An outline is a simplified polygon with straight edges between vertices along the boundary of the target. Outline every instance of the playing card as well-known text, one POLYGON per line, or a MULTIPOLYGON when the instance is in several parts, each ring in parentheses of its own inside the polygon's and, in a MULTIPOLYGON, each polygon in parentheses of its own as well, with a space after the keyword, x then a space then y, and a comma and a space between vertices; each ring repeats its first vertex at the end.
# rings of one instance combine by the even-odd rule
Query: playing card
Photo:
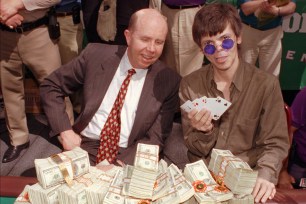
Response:
POLYGON ((219 97, 215 98, 214 107, 213 106, 214 110, 213 118, 217 120, 218 119, 219 119, 224 112, 231 106, 231 102, 227 101, 228 100, 221 98, 223 97, 217 96, 219 97))
POLYGON ((204 103, 200 100, 202 99, 198 98, 194 100, 193 99, 192 103, 195 109, 196 107, 197 111, 199 111, 203 109, 204 107, 204 103))
POLYGON ((194 110, 194 106, 193 103, 189 100, 187 100, 184 104, 180 106, 180 108, 189 113, 193 108, 194 110))

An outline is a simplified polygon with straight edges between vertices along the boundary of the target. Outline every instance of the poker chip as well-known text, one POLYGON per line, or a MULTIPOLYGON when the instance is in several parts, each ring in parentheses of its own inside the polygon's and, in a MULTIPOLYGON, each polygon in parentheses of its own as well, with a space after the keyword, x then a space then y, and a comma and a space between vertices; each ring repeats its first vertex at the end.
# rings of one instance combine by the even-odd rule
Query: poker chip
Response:
POLYGON ((202 181, 198 180, 196 181, 194 181, 192 185, 193 185, 195 191, 198 192, 205 192, 206 188, 207 190, 207 185, 202 181))
POLYGON ((219 192, 224 192, 224 193, 229 191, 228 188, 222 185, 218 186, 217 186, 213 189, 219 192))

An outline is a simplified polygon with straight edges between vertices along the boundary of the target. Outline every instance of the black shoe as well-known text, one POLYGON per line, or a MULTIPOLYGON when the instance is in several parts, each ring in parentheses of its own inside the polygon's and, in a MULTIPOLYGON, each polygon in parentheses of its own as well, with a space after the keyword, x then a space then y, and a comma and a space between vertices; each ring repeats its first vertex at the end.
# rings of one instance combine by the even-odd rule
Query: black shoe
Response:
POLYGON ((28 148, 30 144, 30 142, 28 142, 26 143, 21 145, 13 146, 11 144, 4 154, 2 162, 3 163, 11 162, 12 161, 19 157, 21 151, 24 149, 28 148))

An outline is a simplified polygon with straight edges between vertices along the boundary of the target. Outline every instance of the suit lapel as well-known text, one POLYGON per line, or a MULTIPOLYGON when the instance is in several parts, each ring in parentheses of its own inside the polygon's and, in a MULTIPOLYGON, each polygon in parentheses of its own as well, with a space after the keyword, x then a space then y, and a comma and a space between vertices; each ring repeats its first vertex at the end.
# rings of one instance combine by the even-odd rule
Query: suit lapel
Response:
POLYGON ((122 57, 124 53, 120 52, 121 53, 117 52, 116 54, 102 61, 101 60, 101 65, 99 69, 98 68, 97 73, 93 82, 93 86, 92 97, 95 100, 92 100, 94 108, 90 108, 92 117, 97 111, 100 106, 105 95, 114 76, 120 63, 122 57))

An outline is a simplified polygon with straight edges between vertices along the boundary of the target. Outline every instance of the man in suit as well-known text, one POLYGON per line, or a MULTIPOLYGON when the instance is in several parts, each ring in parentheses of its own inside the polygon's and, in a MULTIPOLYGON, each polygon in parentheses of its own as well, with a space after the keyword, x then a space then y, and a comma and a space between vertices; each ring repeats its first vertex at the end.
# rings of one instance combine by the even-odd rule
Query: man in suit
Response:
POLYGON ((159 145, 162 152, 163 142, 170 133, 172 128, 173 117, 179 103, 178 92, 180 76, 158 60, 162 52, 167 32, 167 26, 166 19, 157 11, 153 9, 143 9, 132 15, 128 29, 124 32, 128 46, 123 46, 100 44, 89 44, 81 55, 51 74, 41 85, 40 89, 43 106, 54 136, 59 134, 64 150, 69 150, 79 146, 89 152, 92 165, 96 160, 97 153, 100 143, 100 134, 107 120, 122 82, 127 75, 127 70, 132 68, 137 72, 131 77, 121 113, 121 127, 118 152, 115 158, 132 165, 138 142, 159 145), (63 98, 71 94, 81 87, 84 91, 84 101, 82 105, 81 113, 72 127, 65 112, 63 98))

